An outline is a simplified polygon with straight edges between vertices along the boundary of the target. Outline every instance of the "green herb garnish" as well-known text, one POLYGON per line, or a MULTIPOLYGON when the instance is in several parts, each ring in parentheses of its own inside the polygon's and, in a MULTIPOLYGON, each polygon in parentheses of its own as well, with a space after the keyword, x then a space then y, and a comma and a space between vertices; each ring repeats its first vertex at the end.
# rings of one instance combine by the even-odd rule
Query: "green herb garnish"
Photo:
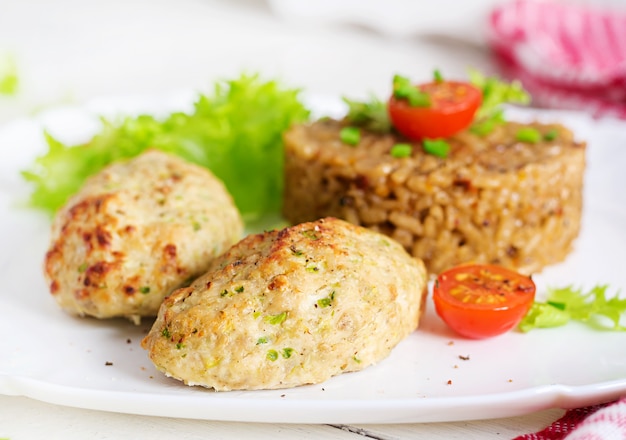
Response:
POLYGON ((412 152, 412 147, 410 144, 402 143, 398 143, 393 146, 390 151, 391 156, 395 157, 396 158, 403 158, 410 157, 412 152))
POLYGON ((294 350, 291 348, 287 347, 282 350, 282 357, 286 359, 290 358, 294 350))
POLYGON ((433 74, 434 80, 437 83, 443 82, 444 80, 444 78, 440 71, 441 70, 435 69, 433 74))
POLYGON ((495 111, 491 117, 480 120, 472 124, 469 129, 471 132, 480 136, 484 136, 490 133, 494 130, 497 125, 503 124, 506 120, 504 116, 504 112, 500 109, 495 111))
POLYGON ((407 78, 396 74, 393 79, 393 95, 396 99, 405 100, 408 102, 411 107, 429 107, 431 104, 430 96, 420 90, 407 78))
POLYGON ((496 111, 500 109, 501 105, 507 103, 522 104, 524 105, 529 103, 531 99, 529 94, 523 87, 520 81, 507 82, 492 76, 488 77, 474 69, 469 69, 469 79, 471 83, 482 91, 483 98, 481 106, 478 111, 476 117, 481 118, 490 117, 496 111))
POLYGON ((541 133, 536 129, 532 127, 522 127, 517 131, 515 136, 517 141, 528 143, 535 143, 539 142, 542 138, 541 133))
POLYGON ((277 325, 282 323, 286 320, 287 316, 287 312, 282 312, 282 313, 275 315, 271 315, 265 316, 264 320, 270 324, 273 325, 277 325))
POLYGON ((166 327, 161 331, 161 335, 166 338, 170 338, 171 336, 171 334, 168 328, 166 327))
POLYGON ((78 268, 78 272, 80 273, 84 273, 87 269, 88 268, 88 264, 86 263, 82 263, 78 268))
POLYGON ((433 139, 435 140, 428 139, 424 139, 422 142, 424 151, 429 154, 437 156, 443 158, 447 157, 450 149, 450 145, 446 141, 442 139, 433 139))
POLYGON ((391 131, 391 124, 387 110, 386 104, 375 97, 372 96, 368 102, 362 102, 353 100, 343 97, 343 101, 348 105, 348 111, 346 118, 350 123, 373 132, 382 133, 387 133, 391 131))
POLYGON ((586 323, 596 328, 622 331, 626 331, 626 326, 621 324, 626 315, 626 298, 621 298, 617 296, 607 299, 606 295, 607 285, 597 285, 587 292, 570 286, 562 288, 549 289, 546 302, 535 302, 518 326, 521 331, 526 332, 536 328, 545 328, 561 326, 571 321, 578 321, 586 323))
POLYGON ((328 307, 331 306, 335 298, 335 291, 332 291, 328 297, 322 298, 317 301, 317 305, 322 308, 328 307))
POLYGON ((300 233, 305 237, 312 240, 317 240, 320 238, 316 231, 314 230, 304 230, 300 233))
POLYGON ((138 290, 143 294, 148 294, 150 291, 150 287, 148 286, 143 286, 138 290))
POLYGON ((550 130, 544 134, 543 139, 547 141, 551 141, 555 140, 558 136, 558 132, 556 129, 552 129, 550 130))
POLYGON ((360 136, 361 134, 359 129, 355 127, 350 126, 342 128, 339 135, 342 142, 349 145, 356 146, 360 141, 360 136))
POLYGON ((276 81, 263 82, 257 75, 243 75, 235 80, 217 82, 212 94, 199 94, 191 112, 175 112, 161 119, 151 115, 128 116, 115 121, 103 118, 101 131, 82 145, 66 145, 45 132, 48 149, 46 154, 37 158, 32 166, 22 172, 23 177, 33 185, 30 201, 31 206, 51 212, 55 211, 82 186, 87 177, 96 173, 113 161, 136 156, 150 147, 176 154, 189 161, 211 169, 226 185, 240 211, 247 216, 279 212, 282 198, 284 157, 282 135, 291 124, 308 120, 309 112, 299 100, 299 90, 282 88, 276 81))
POLYGON ((268 338, 266 336, 262 336, 257 339, 256 345, 259 345, 268 343, 268 338))
POLYGON ((519 81, 507 82, 501 80, 495 77, 488 77, 474 69, 469 69, 469 78, 471 83, 482 91, 482 103, 475 116, 474 126, 481 124, 483 126, 472 131, 478 134, 484 135, 489 133, 498 124, 505 121, 502 114, 502 105, 506 103, 517 104, 528 104, 531 98, 519 81))
MULTIPOLYGON (((474 121, 470 129, 474 133, 481 136, 489 134, 499 124, 505 122, 502 105, 506 103, 519 104, 529 104, 530 96, 524 89, 519 81, 506 82, 494 77, 488 77, 476 70, 469 69, 469 82, 481 90, 482 96, 482 103, 475 116, 474 121)), ((369 102, 363 102, 351 100, 344 97, 343 99, 349 107, 346 118, 351 124, 379 133, 391 133, 393 129, 387 110, 387 105, 375 97, 370 98, 369 102)), ((422 92, 405 77, 396 74, 393 79, 393 96, 397 99, 406 99, 411 106, 431 106, 430 99, 427 93, 422 92)), ((444 81, 444 77, 439 70, 435 70, 433 75, 435 82, 444 81)))
POLYGON ((267 351, 266 358, 271 361, 276 361, 278 358, 278 352, 275 350, 271 349, 267 351))

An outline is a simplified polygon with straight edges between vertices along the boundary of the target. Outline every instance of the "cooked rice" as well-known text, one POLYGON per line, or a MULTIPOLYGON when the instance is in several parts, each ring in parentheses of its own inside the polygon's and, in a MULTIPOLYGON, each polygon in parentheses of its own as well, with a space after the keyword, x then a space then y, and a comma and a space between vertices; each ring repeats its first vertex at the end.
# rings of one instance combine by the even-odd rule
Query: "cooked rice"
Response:
POLYGON ((467 262, 492 263, 514 268, 524 273, 540 271, 544 266, 562 261, 571 250, 580 228, 586 144, 574 140, 572 132, 559 124, 524 124, 509 122, 498 127, 489 135, 481 137, 465 131, 450 139, 451 151, 445 159, 424 153, 419 143, 413 143, 412 156, 405 158, 393 158, 389 152, 394 144, 407 141, 390 134, 384 135, 363 132, 358 146, 343 144, 339 137, 342 121, 323 120, 311 124, 294 126, 285 135, 286 146, 284 215, 289 222, 298 223, 333 215, 384 233, 399 241, 413 256, 423 259, 430 273, 437 273, 452 266, 467 262), (515 140, 518 129, 529 125, 543 134, 556 131, 555 140, 527 143, 515 140))

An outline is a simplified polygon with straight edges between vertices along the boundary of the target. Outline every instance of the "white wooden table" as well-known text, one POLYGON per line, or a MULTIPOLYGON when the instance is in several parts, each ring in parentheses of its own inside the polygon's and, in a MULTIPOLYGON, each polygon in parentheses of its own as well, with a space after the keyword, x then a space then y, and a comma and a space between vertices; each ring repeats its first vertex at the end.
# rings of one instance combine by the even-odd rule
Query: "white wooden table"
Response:
MULTIPOLYGON (((393 73, 403 72, 416 77, 428 77, 436 66, 452 75, 462 75, 470 65, 489 72, 491 66, 487 52, 481 44, 483 27, 477 19, 498 0, 481 0, 450 2, 403 2, 421 4, 413 32, 411 20, 400 22, 397 28, 375 30, 343 23, 302 20, 294 16, 281 15, 261 0, 218 1, 214 0, 98 0, 87 2, 76 0, 0 0, 0 56, 12 52, 18 63, 21 87, 17 97, 0 97, 0 124, 50 107, 72 103, 80 104, 96 97, 115 95, 163 93, 180 89, 204 89, 215 80, 237 76, 244 70, 257 71, 313 93, 358 96, 386 93, 393 73)), ((477 421, 423 424, 348 426, 242 423, 174 419, 104 412, 55 405, 22 397, 0 396, 0 438, 19 439, 57 438, 72 439, 140 438, 167 439, 221 438, 256 439, 318 438, 343 439, 366 437, 384 439, 428 438, 433 439, 509 438, 541 429, 563 414, 563 410, 553 409, 514 418, 477 421)), ((402 8, 403 1, 390 2, 390 7, 402 8)), ((406 10, 416 14, 414 5, 406 10)))

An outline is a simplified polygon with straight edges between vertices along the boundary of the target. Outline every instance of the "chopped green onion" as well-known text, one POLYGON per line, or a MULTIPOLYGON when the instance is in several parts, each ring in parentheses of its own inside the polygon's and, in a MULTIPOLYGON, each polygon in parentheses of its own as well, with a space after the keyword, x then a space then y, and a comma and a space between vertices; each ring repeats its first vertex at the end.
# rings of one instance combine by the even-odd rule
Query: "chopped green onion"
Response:
POLYGON ((436 83, 440 83, 444 81, 443 75, 441 73, 438 69, 435 69, 434 72, 434 80, 436 83))
POLYGON ((311 240, 318 240, 321 238, 320 237, 315 230, 304 230, 300 232, 303 236, 311 240))
POLYGON ((396 99, 406 99, 411 107, 429 107, 431 104, 429 95, 421 91, 411 83, 409 79, 396 74, 393 79, 393 94, 396 99))
POLYGON ((80 273, 84 273, 87 269, 88 268, 88 264, 86 263, 82 263, 78 268, 78 272, 80 273))
POLYGON ((331 301, 330 298, 326 297, 318 300, 317 303, 321 308, 329 307, 331 305, 331 301))
POLYGON ((410 144, 402 143, 398 143, 393 146, 390 151, 391 156, 395 157, 396 158, 401 158, 410 157, 412 152, 412 147, 410 144))
POLYGON ((267 353, 266 358, 271 361, 276 361, 278 358, 278 352, 275 350, 271 349, 267 351, 267 353))
POLYGON ((536 143, 540 141, 542 137, 540 133, 537 129, 530 127, 523 127, 518 130, 516 134, 516 139, 519 141, 529 143, 536 143))
POLYGON ((276 325, 280 324, 285 321, 287 316, 287 312, 282 312, 282 313, 275 315, 269 315, 264 318, 266 322, 267 322, 272 325, 276 325))
POLYGON ((140 287, 140 293, 144 294, 148 294, 150 291, 150 287, 148 286, 144 286, 140 287))
POLYGON ((426 93, 424 93, 415 88, 414 87, 414 91, 409 94, 407 98, 410 106, 413 107, 430 107, 431 103, 430 96, 426 93))
POLYGON ((423 139, 423 148, 426 153, 443 158, 447 157, 450 149, 450 145, 445 141, 441 139, 433 139, 435 140, 427 139, 423 139))
POLYGON ((552 141, 556 139, 558 135, 558 131, 556 129, 552 129, 550 130, 544 134, 543 138, 547 141, 552 141))
POLYGON ((317 304, 322 308, 323 308, 331 306, 333 301, 335 297, 335 291, 332 291, 330 295, 324 298, 318 299, 317 304))
POLYGON ((360 141, 360 131, 358 128, 349 126, 350 127, 344 127, 340 132, 340 138, 342 142, 349 145, 356 146, 360 141))
POLYGON ((293 352, 293 348, 287 347, 282 350, 282 357, 286 359, 290 358, 293 352))
POLYGON ((262 336, 257 339, 256 345, 258 345, 268 343, 268 338, 266 336, 262 336))
POLYGON ((408 96, 415 87, 408 78, 400 75, 395 74, 392 81, 393 89, 393 93, 396 98, 401 99, 407 98, 408 96))

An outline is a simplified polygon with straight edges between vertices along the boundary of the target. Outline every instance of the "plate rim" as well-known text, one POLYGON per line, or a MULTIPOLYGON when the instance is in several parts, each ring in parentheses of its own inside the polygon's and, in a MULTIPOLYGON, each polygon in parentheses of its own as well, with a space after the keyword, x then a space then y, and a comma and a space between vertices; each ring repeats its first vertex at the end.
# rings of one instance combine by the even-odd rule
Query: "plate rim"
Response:
MULTIPOLYGON (((242 400, 235 397, 230 398, 208 399, 212 405, 203 405, 190 414, 187 406, 171 411, 176 405, 164 405, 159 399, 190 400, 190 394, 180 395, 110 390, 97 390, 52 383, 41 378, 25 375, 9 375, 0 373, 0 394, 28 397, 50 403, 74 407, 114 412, 208 420, 283 423, 410 423, 470 420, 516 416, 554 407, 568 408, 605 402, 626 394, 626 378, 581 385, 566 385, 557 383, 482 395, 411 397, 382 399, 376 403, 396 411, 396 416, 380 415, 380 407, 357 398, 327 399, 294 399, 288 397, 289 389, 283 390, 286 397, 269 399, 284 412, 274 411, 275 417, 269 417, 266 411, 254 411, 265 408, 268 399, 244 399, 245 404, 249 406, 247 411, 242 411, 242 400), (464 418, 459 418, 454 411, 445 411, 452 406, 467 408, 464 418), (329 411, 311 412, 312 407, 323 407, 329 411), (285 414, 291 414, 289 418, 285 419, 285 414)), ((50 109, 40 116, 26 119, 42 125, 60 111, 86 113, 94 117, 103 109, 114 107, 119 99, 131 107, 136 99, 143 100, 144 96, 100 98, 81 105, 50 109)), ((344 105, 334 97, 325 95, 311 98, 305 94, 302 99, 311 100, 318 105, 326 100, 335 100, 329 107, 330 114, 340 112, 344 105)), ((196 95, 188 90, 162 98, 166 105, 180 105, 186 98, 196 95)), ((13 123, 0 125, 0 137, 5 130, 25 122, 19 119, 13 123)), ((591 119, 586 115, 568 111, 575 118, 591 119)), ((149 106, 159 101, 158 97, 148 98, 149 106)), ((547 111, 550 118, 560 113, 547 111)), ((201 400, 193 395, 192 400, 201 400)))

